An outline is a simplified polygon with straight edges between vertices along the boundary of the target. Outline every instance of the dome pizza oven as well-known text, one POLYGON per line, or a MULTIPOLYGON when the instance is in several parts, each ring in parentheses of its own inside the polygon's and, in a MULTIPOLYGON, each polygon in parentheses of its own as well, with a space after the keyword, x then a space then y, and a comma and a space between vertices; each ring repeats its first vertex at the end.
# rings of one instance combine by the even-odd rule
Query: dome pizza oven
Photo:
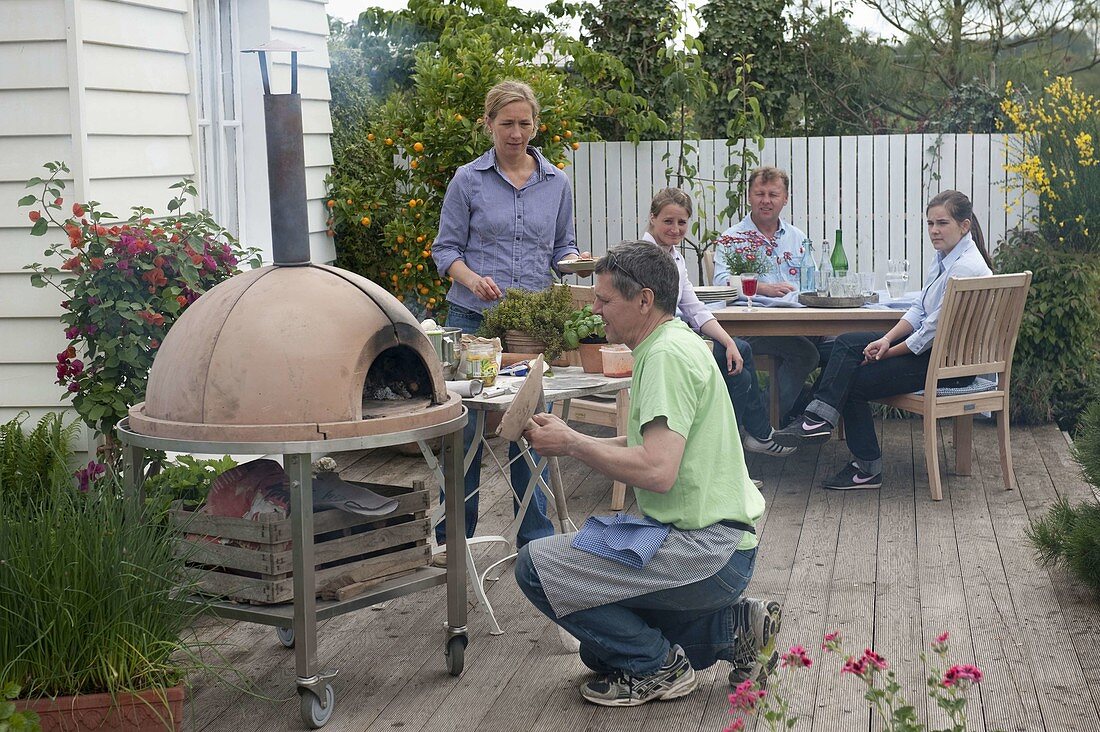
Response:
POLYGON ((393 296, 368 279, 342 269, 310 263, 301 114, 295 50, 273 43, 259 49, 264 80, 274 265, 239 274, 209 290, 184 312, 161 343, 150 373, 145 401, 130 408, 130 429, 150 436, 198 441, 247 442, 303 441, 358 437, 418 428, 443 423, 461 415, 461 399, 446 390, 441 364, 431 344, 409 311, 393 296), (266 51, 292 51, 292 94, 271 95, 263 55, 266 51))

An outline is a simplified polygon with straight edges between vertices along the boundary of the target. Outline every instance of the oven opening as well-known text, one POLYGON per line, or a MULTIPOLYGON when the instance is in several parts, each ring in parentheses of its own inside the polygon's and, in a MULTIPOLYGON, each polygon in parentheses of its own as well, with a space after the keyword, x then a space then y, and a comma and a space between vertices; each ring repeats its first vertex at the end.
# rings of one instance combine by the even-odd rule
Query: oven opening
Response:
POLYGON ((429 372, 419 354, 408 346, 401 345, 382 351, 369 368, 362 395, 362 411, 364 419, 393 416, 430 407, 432 402, 432 384, 429 372))

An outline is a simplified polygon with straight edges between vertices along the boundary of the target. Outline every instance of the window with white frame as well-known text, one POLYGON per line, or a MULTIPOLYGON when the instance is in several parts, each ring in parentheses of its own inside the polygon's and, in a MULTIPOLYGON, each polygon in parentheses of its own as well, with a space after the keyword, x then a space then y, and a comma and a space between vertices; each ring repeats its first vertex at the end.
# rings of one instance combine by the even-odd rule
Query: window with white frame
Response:
POLYGON ((241 143, 239 42, 236 3, 231 0, 193 0, 194 17, 196 101, 197 111, 200 205, 209 210, 217 222, 239 238, 243 236, 243 196, 240 189, 243 176, 243 152, 241 143))

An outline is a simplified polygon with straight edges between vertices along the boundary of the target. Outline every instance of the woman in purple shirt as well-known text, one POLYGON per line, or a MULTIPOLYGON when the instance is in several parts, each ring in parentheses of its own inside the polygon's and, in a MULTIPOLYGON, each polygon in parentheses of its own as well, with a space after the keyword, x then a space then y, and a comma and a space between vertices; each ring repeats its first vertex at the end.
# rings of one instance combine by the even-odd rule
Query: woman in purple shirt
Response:
MULTIPOLYGON (((551 269, 558 262, 580 256, 575 241, 571 186, 566 175, 529 144, 537 132, 540 107, 530 87, 518 81, 502 81, 486 94, 483 122, 494 146, 479 158, 459 168, 448 187, 441 210, 440 227, 431 252, 439 272, 451 278, 447 326, 461 328, 464 333, 475 333, 482 323, 484 311, 500 301, 508 287, 538 292, 552 285, 551 269)), ((545 515, 545 497, 538 488, 520 527, 517 542, 520 548, 532 539, 553 534, 553 526, 545 515)), ((466 534, 472 537, 477 521, 482 444, 465 476, 466 534)), ((513 490, 524 490, 531 476, 525 460, 515 460, 519 449, 513 442, 509 450, 513 490)), ((468 424, 465 436, 466 451, 473 442, 473 426, 468 424)), ((445 541, 445 525, 437 525, 437 539, 441 546, 445 541)))

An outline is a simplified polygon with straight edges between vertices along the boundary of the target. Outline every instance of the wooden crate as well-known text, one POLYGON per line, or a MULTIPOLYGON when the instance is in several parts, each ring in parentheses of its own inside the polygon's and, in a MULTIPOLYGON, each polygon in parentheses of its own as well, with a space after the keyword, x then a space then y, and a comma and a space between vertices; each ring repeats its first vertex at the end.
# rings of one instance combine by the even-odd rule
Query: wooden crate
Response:
MULTIPOLYGON (((264 515, 254 520, 213 516, 187 511, 177 504, 171 512, 172 522, 186 533, 177 545, 177 552, 186 557, 188 578, 201 593, 261 605, 293 601, 293 556, 291 519, 264 515)), ((342 587, 402 573, 429 564, 431 551, 429 543, 431 495, 422 480, 408 487, 349 481, 398 500, 399 505, 392 513, 382 517, 365 517, 333 509, 314 512, 314 541, 316 594, 331 596, 342 587)))

